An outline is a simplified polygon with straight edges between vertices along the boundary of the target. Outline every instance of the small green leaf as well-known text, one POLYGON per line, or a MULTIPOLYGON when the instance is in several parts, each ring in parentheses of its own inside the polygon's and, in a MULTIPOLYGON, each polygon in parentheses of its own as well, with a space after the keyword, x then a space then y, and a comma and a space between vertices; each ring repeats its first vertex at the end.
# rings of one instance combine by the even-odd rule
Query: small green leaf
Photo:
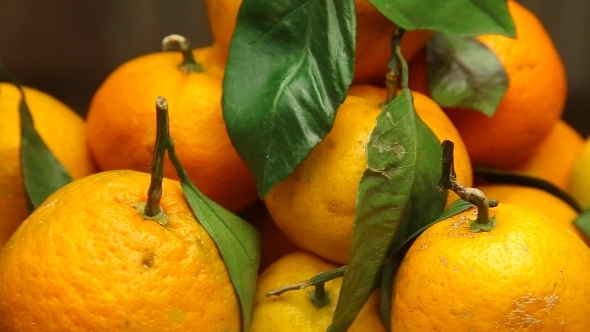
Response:
POLYGON ((20 120, 22 144, 21 142, 20 154, 21 168, 25 190, 27 194, 27 204, 30 213, 38 206, 45 201, 46 198, 58 189, 71 182, 72 178, 65 168, 49 149, 41 137, 35 129, 32 116, 26 101, 26 96, 21 84, 9 74, 5 68, 0 63, 0 70, 19 90, 21 94, 21 98, 18 109, 20 120))
POLYGON ((434 219, 442 213, 445 203, 446 193, 435 190, 441 174, 441 159, 442 153, 439 141, 431 131, 416 114, 410 89, 405 88, 402 93, 386 106, 377 119, 375 127, 369 137, 367 145, 367 167, 361 179, 358 190, 356 207, 357 211, 352 242, 351 257, 342 285, 338 302, 329 331, 345 331, 354 320, 368 298, 375 284, 378 284, 379 274, 393 239, 403 239, 434 219))
POLYGON ((585 210, 577 216, 573 223, 586 237, 590 238, 590 208, 585 210))
POLYGON ((428 72, 428 86, 434 100, 443 107, 459 107, 477 110, 489 116, 493 115, 506 92, 509 84, 509 79, 502 64, 491 50, 475 38, 436 32, 427 46, 428 72))
POLYGON ((447 1, 417 0, 368 0, 383 14, 399 26, 407 30, 428 29, 464 35, 499 34, 514 38, 516 34, 514 24, 508 10, 506 0, 459 0, 447 1))
POLYGON ((254 227, 236 215, 226 210, 205 196, 189 181, 181 181, 182 188, 187 199, 197 218, 213 239, 217 245, 229 272, 234 287, 239 297, 242 311, 243 330, 247 331, 249 324, 256 287, 260 257, 260 245, 258 232, 254 227))
POLYGON ((474 176, 481 178, 489 182, 507 184, 526 186, 543 190, 561 199, 573 208, 577 213, 581 213, 582 209, 575 199, 568 193, 551 183, 543 179, 525 174, 523 173, 484 168, 474 168, 474 176))
MULTIPOLYGON (((476 206, 472 203, 468 202, 461 199, 458 199, 452 203, 443 213, 433 223, 446 219, 463 212, 474 206, 476 206)), ((431 226, 431 224, 427 225, 424 229, 420 230, 420 234, 422 232, 427 228, 431 226)))
POLYGON ((353 0, 302 0, 282 1, 248 0, 243 2, 238 15, 236 27, 231 44, 223 86, 223 112, 230 137, 239 154, 255 177, 260 197, 263 198, 274 185, 286 178, 309 153, 313 147, 325 137, 331 128, 337 110, 344 100, 353 76, 356 21, 353 0))

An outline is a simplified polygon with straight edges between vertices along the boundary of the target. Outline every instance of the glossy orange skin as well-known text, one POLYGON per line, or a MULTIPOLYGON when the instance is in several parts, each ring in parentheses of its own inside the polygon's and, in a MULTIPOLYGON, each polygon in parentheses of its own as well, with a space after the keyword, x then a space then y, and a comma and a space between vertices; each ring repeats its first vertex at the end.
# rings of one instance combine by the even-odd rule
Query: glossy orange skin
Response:
MULTIPOLYGON (((204 194, 229 210, 238 211, 254 203, 258 199, 254 179, 234 148, 228 135, 222 114, 221 99, 224 68, 214 47, 205 47, 192 51, 196 61, 203 66, 205 71, 186 73, 177 67, 183 61, 179 52, 164 52, 149 54, 132 59, 115 69, 106 79, 93 96, 87 118, 87 135, 90 148, 101 170, 129 169, 148 172, 153 155, 156 130, 155 101, 158 96, 163 96, 168 101, 170 124, 170 135, 174 140, 177 153, 191 180, 204 194)), ((166 157, 164 177, 178 179, 175 169, 166 157)))
POLYGON ((510 204, 501 204, 489 212, 497 219, 497 226, 489 232, 475 233, 468 229, 469 220, 476 218, 476 208, 436 223, 421 234, 408 251, 396 275, 392 313, 392 331, 544 331, 585 331, 590 329, 590 308, 586 305, 590 292, 590 279, 586 278, 590 267, 590 250, 579 238, 560 223, 534 210, 510 204))
POLYGON ((60 331, 240 331, 241 317, 238 301, 226 268, 214 242, 195 217, 177 181, 164 179, 161 207, 168 218, 166 228, 155 221, 145 219, 133 205, 146 201, 150 174, 132 171, 110 171, 88 176, 63 187, 48 198, 21 226, 0 253, 0 331, 60 331))
POLYGON ((559 120, 539 146, 535 150, 531 156, 522 162, 508 169, 510 171, 520 172, 543 179, 550 182, 563 190, 567 190, 568 182, 576 159, 581 152, 584 144, 584 138, 573 128, 563 120, 559 120))

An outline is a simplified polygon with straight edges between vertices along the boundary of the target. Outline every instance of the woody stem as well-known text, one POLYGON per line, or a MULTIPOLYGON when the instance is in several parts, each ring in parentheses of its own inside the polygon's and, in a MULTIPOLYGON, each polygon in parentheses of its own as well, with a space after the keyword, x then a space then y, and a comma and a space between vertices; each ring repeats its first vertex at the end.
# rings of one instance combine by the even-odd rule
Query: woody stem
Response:
POLYGON ((178 67, 185 73, 199 72, 203 72, 204 70, 202 66, 195 59, 192 52, 192 47, 190 43, 183 35, 173 34, 166 37, 162 40, 162 47, 163 51, 170 51, 174 49, 175 45, 181 53, 183 57, 183 61, 178 67))
POLYGON ((457 194, 462 199, 472 203, 477 206, 478 210, 477 218, 475 224, 470 225, 474 231, 488 231, 495 227, 495 223, 494 219, 490 217, 489 208, 490 206, 488 200, 483 193, 483 192, 475 188, 466 187, 457 181, 454 166, 454 143, 448 139, 442 142, 443 151, 442 162, 442 173, 441 178, 437 186, 437 189, 442 190, 451 190, 457 194))
POLYGON ((147 195, 147 200, 145 208, 145 215, 149 217, 153 217, 161 212, 160 206, 160 202, 162 195, 162 188, 164 163, 164 159, 168 144, 169 131, 168 112, 168 108, 166 100, 162 97, 158 97, 156 101, 156 107, 157 127, 156 138, 153 157, 150 167, 151 173, 151 179, 147 195))

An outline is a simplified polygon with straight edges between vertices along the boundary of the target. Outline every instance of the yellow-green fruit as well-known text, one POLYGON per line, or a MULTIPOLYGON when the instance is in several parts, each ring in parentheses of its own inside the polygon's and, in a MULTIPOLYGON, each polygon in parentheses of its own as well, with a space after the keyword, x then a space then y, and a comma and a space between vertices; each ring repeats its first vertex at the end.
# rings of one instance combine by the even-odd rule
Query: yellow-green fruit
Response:
MULTIPOLYGON (((284 286, 300 282, 315 276, 320 273, 336 269, 338 266, 310 253, 298 250, 283 257, 269 266, 259 277, 253 310, 250 331, 255 332, 324 332, 330 324, 339 295, 342 278, 338 278, 325 283, 326 301, 323 305, 315 305, 310 298, 313 298, 314 287, 289 291, 277 296, 265 296, 266 293, 284 286)), ((379 297, 377 292, 373 292, 353 323, 347 331, 352 332, 385 332, 385 328, 379 317, 379 297)))
POLYGON ((568 185, 568 191, 578 202, 584 209, 590 206, 590 138, 587 138, 582 149, 577 157, 570 174, 568 185))

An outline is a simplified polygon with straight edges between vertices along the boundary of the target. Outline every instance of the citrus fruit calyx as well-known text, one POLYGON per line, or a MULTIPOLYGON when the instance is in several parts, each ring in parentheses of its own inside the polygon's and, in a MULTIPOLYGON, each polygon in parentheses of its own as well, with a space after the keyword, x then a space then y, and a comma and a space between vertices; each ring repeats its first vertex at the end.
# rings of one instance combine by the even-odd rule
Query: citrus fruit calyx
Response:
POLYGON ((444 140, 441 145, 443 149, 442 164, 442 171, 441 178, 437 186, 437 190, 451 190, 457 194, 462 199, 477 206, 477 218, 470 221, 469 229, 474 232, 490 231, 496 226, 496 222, 495 218, 489 215, 489 211, 490 203, 482 191, 476 188, 465 187, 457 181, 454 166, 454 143, 449 140, 444 140))
POLYGON ((325 283, 320 283, 315 285, 314 289, 309 291, 308 293, 308 297, 309 299, 312 303, 318 309, 327 305, 330 303, 330 298, 328 292, 326 292, 325 287, 325 283))
POLYGON ((157 221, 160 225, 165 226, 168 222, 168 218, 164 212, 161 207, 158 206, 159 210, 159 211, 156 215, 151 216, 146 213, 146 210, 147 202, 141 202, 134 205, 133 206, 138 212, 145 220, 150 220, 157 221))
POLYGON ((162 49, 164 52, 173 50, 176 45, 183 56, 183 62, 177 66, 182 72, 186 74, 198 72, 203 72, 204 68, 195 59, 192 52, 192 47, 190 43, 184 36, 176 34, 172 34, 162 39, 162 49))

